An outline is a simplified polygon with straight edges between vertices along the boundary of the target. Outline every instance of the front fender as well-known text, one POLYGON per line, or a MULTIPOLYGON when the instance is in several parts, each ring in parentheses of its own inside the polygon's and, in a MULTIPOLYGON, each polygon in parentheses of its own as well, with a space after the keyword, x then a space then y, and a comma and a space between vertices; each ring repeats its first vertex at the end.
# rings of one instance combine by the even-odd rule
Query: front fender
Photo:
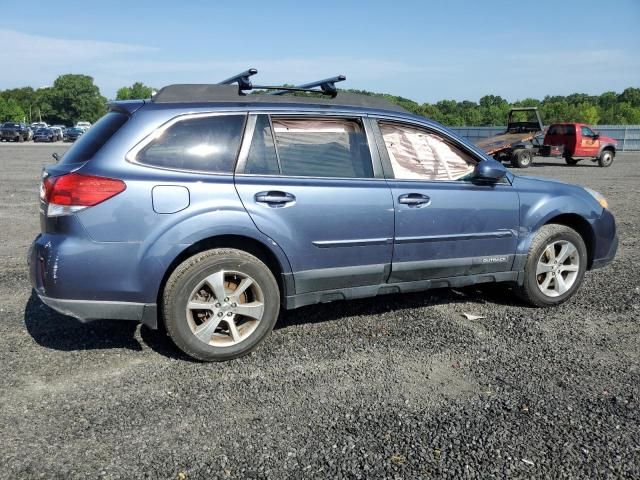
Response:
POLYGON ((515 177, 514 184, 517 188, 520 199, 520 220, 519 239, 516 253, 520 255, 527 255, 532 241, 535 235, 542 226, 552 222, 554 218, 561 216, 572 216, 579 217, 580 221, 588 223, 593 234, 593 226, 602 213, 602 207, 581 187, 564 183, 521 177, 515 177))
POLYGON ((598 157, 600 156, 605 149, 609 149, 613 150, 614 156, 616 153, 616 144, 612 143, 604 143, 606 144, 601 144, 599 149, 598 152, 598 157))

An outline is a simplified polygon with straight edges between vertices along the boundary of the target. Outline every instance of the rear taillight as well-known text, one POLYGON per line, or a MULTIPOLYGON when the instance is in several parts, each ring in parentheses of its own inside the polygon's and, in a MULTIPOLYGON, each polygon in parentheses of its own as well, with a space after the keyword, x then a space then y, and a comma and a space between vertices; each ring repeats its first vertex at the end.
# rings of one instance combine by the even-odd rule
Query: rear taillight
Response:
POLYGON ((40 196, 43 202, 47 203, 47 216, 53 216, 68 215, 88 207, 96 205, 120 193, 126 189, 126 184, 118 179, 70 173, 62 176, 45 178, 41 183, 40 196))

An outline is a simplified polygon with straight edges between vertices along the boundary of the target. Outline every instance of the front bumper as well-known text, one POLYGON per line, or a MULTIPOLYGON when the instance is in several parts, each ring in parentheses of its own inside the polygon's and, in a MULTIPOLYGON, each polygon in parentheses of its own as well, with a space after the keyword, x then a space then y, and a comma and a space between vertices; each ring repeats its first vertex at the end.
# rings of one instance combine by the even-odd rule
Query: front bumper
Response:
POLYGON ((594 259, 591 269, 596 269, 601 268, 607 265, 612 262, 616 254, 618 248, 619 242, 617 235, 613 241, 611 245, 610 249, 606 256, 598 259, 594 259))
POLYGON ((616 226, 615 219, 612 213, 608 209, 604 209, 601 217, 593 224, 595 241, 595 248, 591 269, 601 268, 612 262, 616 254, 619 243, 616 226))

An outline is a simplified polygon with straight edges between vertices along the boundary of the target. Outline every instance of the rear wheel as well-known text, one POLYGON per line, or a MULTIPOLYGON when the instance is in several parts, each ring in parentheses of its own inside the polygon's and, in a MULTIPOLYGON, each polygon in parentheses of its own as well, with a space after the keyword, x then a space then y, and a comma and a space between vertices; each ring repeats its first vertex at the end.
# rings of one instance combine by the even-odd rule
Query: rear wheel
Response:
POLYGON ((531 165, 533 157, 531 151, 524 149, 514 151, 511 162, 513 167, 520 168, 527 168, 531 165))
POLYGON ((545 307, 558 305, 566 301, 574 295, 583 280, 588 258, 585 244, 581 236, 574 230, 563 225, 550 224, 542 227, 537 234, 532 242, 525 267, 523 285, 517 287, 516 292, 522 299, 536 307, 545 307))
POLYGON ((233 359, 250 353, 269 335, 277 319, 280 305, 280 297, 278 285, 273 275, 266 265, 257 258, 243 251, 232 249, 215 249, 200 253, 186 260, 176 268, 167 282, 163 298, 163 312, 167 332, 177 346, 191 357, 205 361, 221 361, 233 359))
POLYGON ((610 167, 613 162, 614 158, 614 154, 612 150, 606 149, 608 150, 603 150, 599 157, 598 162, 600 167, 610 167))

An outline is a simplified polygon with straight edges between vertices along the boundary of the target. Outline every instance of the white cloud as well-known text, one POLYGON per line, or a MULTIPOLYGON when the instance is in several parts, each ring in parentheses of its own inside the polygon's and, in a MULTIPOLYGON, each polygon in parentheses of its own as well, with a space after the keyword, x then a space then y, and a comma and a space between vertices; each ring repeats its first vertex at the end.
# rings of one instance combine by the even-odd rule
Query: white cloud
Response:
POLYGON ((446 98, 478 100, 482 95, 497 94, 512 100, 531 96, 539 98, 547 94, 566 94, 575 92, 600 93, 607 90, 620 90, 636 84, 640 71, 640 57, 622 49, 577 50, 533 49, 524 51, 485 49, 472 46, 463 50, 436 46, 415 57, 405 60, 401 49, 391 58, 377 58, 374 51, 370 57, 355 57, 346 50, 344 55, 320 55, 262 58, 253 53, 234 52, 234 60, 195 59, 169 53, 153 47, 121 43, 53 38, 0 29, 0 89, 30 85, 36 87, 51 84, 56 77, 65 73, 81 73, 92 75, 106 97, 113 97, 119 87, 139 81, 158 88, 171 83, 212 83, 250 67, 258 68, 260 74, 253 78, 255 84, 299 83, 344 73, 348 80, 343 86, 397 94, 420 101, 434 101, 446 98))
POLYGON ((5 29, 0 29, 0 62, 3 72, 0 78, 0 88, 6 88, 30 85, 35 87, 39 87, 49 84, 61 73, 89 73, 87 69, 91 70, 101 62, 108 62, 118 58, 123 58, 155 52, 154 48, 136 45, 88 40, 73 40, 32 35, 5 29))

